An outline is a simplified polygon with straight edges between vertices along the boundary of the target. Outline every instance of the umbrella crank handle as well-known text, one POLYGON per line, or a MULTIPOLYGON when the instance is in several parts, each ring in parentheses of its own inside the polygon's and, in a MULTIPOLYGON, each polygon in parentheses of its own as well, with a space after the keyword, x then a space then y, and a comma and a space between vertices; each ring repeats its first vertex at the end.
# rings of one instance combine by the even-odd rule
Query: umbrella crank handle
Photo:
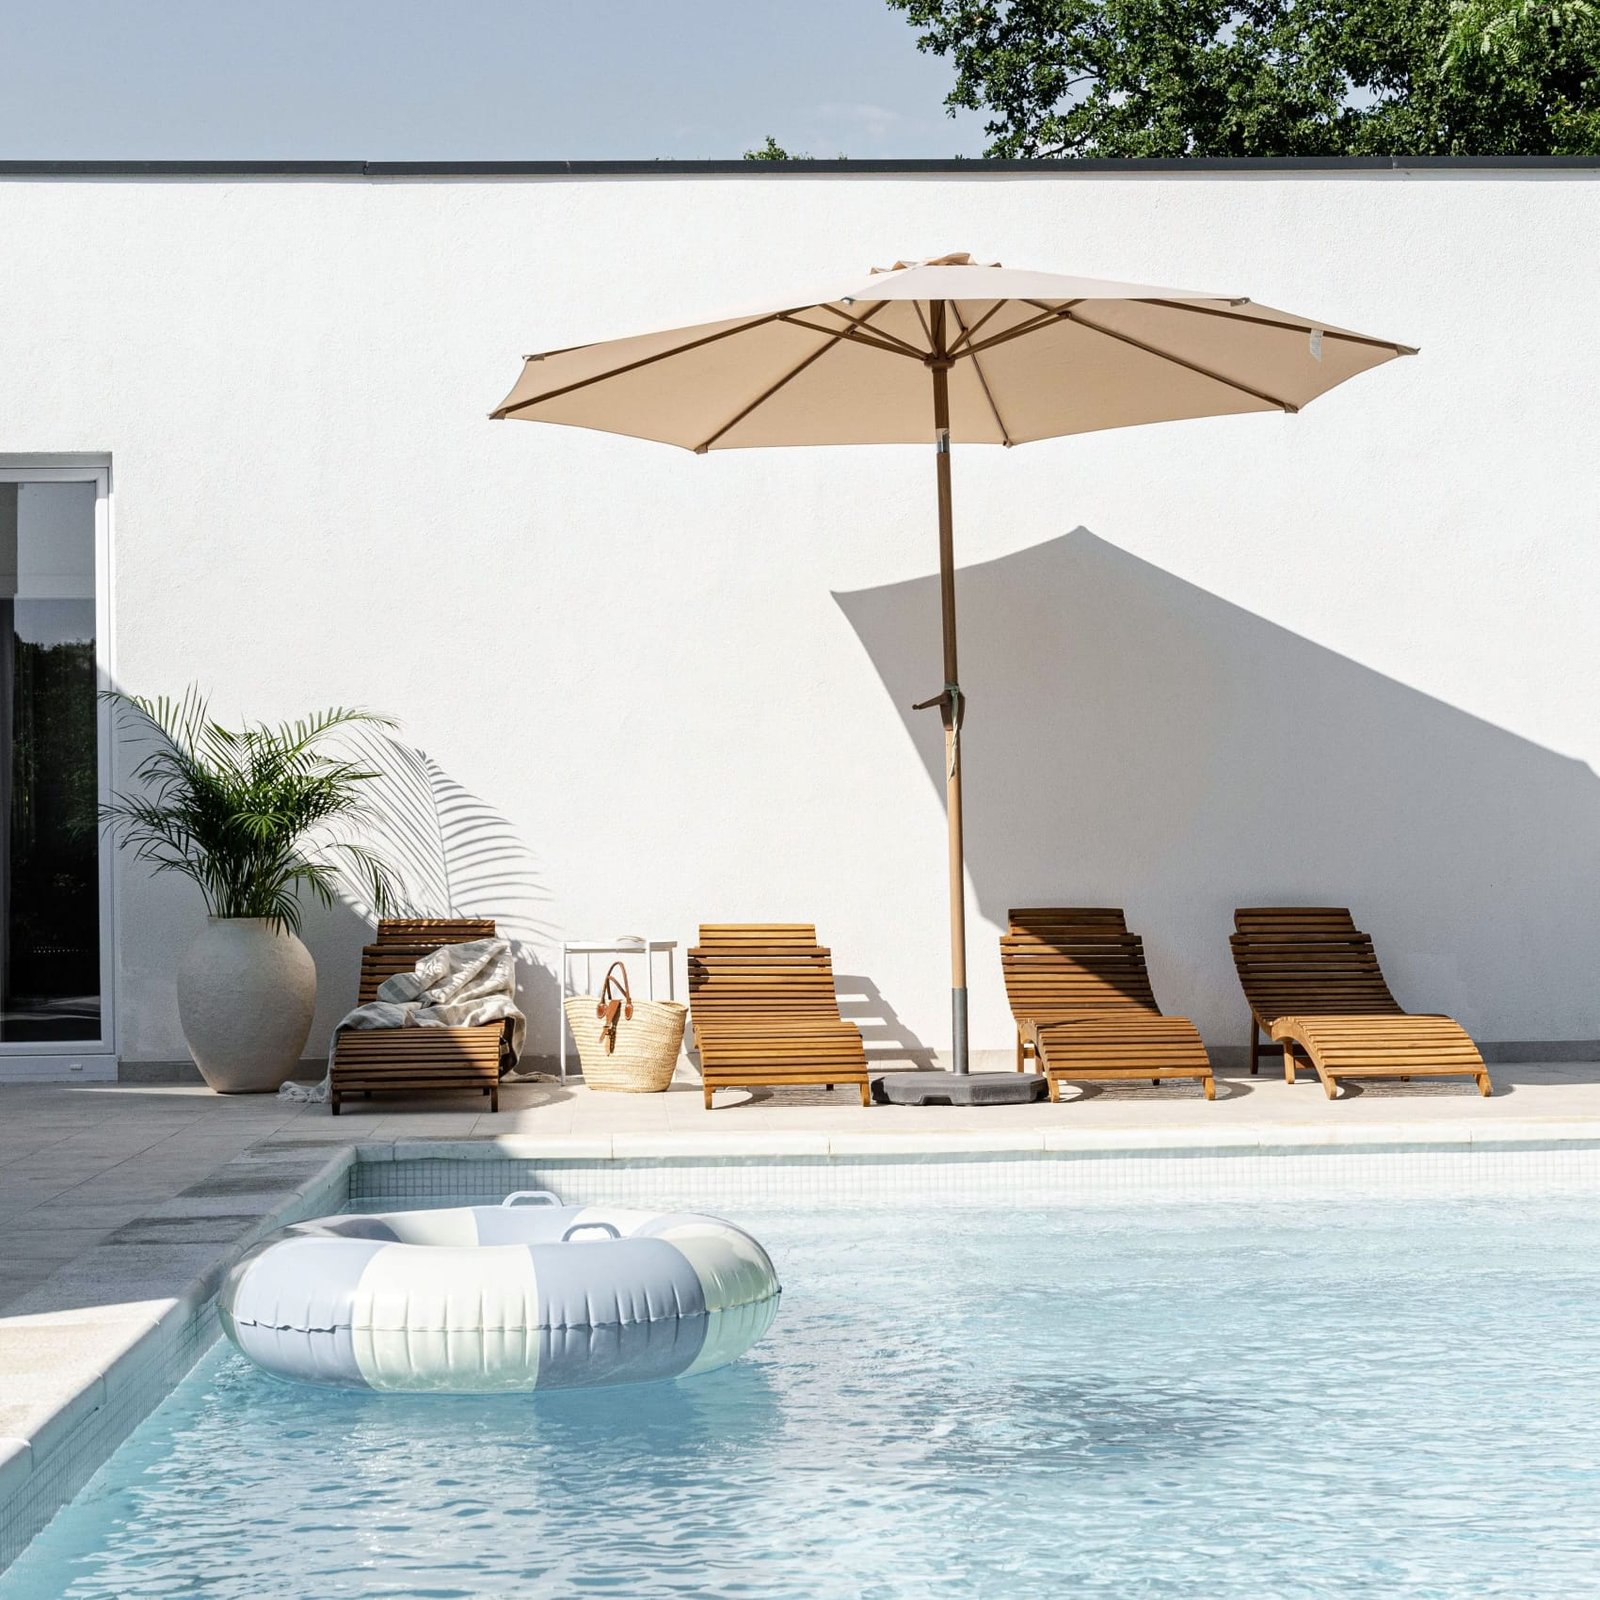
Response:
POLYGON ((947 684, 940 694, 922 702, 914 703, 910 709, 919 710, 940 707, 944 714, 944 721, 959 727, 964 715, 966 697, 958 684, 947 684))

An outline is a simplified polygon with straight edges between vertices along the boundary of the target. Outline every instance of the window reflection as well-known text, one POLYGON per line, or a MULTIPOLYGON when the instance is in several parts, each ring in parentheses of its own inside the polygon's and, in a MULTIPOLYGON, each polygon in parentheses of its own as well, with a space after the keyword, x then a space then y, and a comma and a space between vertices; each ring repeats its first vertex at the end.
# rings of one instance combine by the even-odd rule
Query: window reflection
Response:
POLYGON ((94 576, 95 486, 85 483, 0 483, 0 1042, 96 1040, 101 1036, 98 794, 94 576))

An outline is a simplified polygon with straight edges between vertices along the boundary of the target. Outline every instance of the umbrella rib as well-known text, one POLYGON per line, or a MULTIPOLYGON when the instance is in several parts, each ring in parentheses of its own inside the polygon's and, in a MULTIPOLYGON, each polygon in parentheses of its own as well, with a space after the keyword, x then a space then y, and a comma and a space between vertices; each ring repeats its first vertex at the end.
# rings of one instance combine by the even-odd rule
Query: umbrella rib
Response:
POLYGON ((1068 318, 1073 308, 1084 302, 1080 299, 1066 302, 1059 307, 1053 307, 1031 300, 1024 302, 1039 309, 1043 314, 1015 327, 975 344, 970 344, 960 352, 958 359, 974 358, 978 355, 1014 339, 1039 330, 1055 322, 1068 318))
MULTIPOLYGON (((1009 447, 1014 443, 1004 422, 978 358, 975 354, 972 359, 973 368, 1000 433, 1004 444, 1009 447)), ((950 301, 950 308, 961 331, 961 339, 969 337, 969 331, 956 303, 950 301)))
POLYGON ((1073 325, 1128 345, 1158 359, 1178 366, 1221 385, 1250 396, 1290 414, 1296 414, 1301 408, 1297 405, 1224 376, 1217 372, 1126 335, 1084 320, 1068 312, 1064 319, 1073 325))
POLYGON ((829 338, 844 338, 851 342, 920 362, 925 358, 911 346, 894 343, 862 333, 853 321, 849 329, 832 329, 809 322, 796 315, 785 314, 778 319, 785 324, 806 329, 829 338))
MULTIPOLYGON (((962 322, 962 335, 952 344, 947 353, 954 358, 962 354, 962 346, 974 338, 982 327, 1008 303, 1004 300, 998 300, 969 328, 962 322)), ((961 322, 959 311, 956 319, 961 322)), ((951 302, 952 308, 958 303, 951 302)))
POLYGON ((773 312, 752 319, 743 323, 656 353, 498 409, 490 414, 492 419, 503 419, 511 414, 679 355, 778 320, 788 313, 773 312))
MULTIPOLYGON (((695 454, 705 453, 720 439, 785 386, 831 350, 846 342, 848 331, 841 328, 838 332, 825 335, 827 341, 772 384, 702 442, 692 448, 695 454)), ((886 302, 879 302, 875 308, 860 319, 863 323, 882 310, 886 302)))
POLYGON ((1309 334, 1320 332, 1325 339, 1347 342, 1392 351, 1398 354, 1416 354, 1416 348, 1395 342, 1306 324, 1278 322, 1272 319, 1198 303, 1153 299, 1143 302, 1170 309, 1253 324, 1280 331, 1309 334))
MULTIPOLYGON (((920 360, 924 360, 930 351, 918 349, 914 344, 881 327, 872 329, 873 337, 893 344, 905 353, 920 360)), ((852 317, 832 304, 825 302, 807 310, 813 309, 839 317, 853 327, 860 327, 870 315, 876 315, 887 302, 878 301, 870 313, 865 313, 859 318, 852 317)))

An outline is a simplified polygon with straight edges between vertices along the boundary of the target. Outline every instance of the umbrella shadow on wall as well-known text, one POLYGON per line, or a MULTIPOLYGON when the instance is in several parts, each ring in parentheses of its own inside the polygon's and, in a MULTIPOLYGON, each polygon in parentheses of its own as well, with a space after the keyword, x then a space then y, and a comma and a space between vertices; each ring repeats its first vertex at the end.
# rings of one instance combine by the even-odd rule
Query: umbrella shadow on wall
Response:
MULTIPOLYGON (((389 914, 401 916, 487 916, 495 918, 498 933, 512 942, 517 968, 517 1002, 529 1022, 523 1060, 524 1069, 540 1068, 555 1032, 560 1006, 558 977, 544 954, 557 942, 544 866, 510 821, 489 802, 471 792, 425 752, 386 735, 368 731, 352 737, 351 745, 377 775, 368 786, 369 813, 361 828, 360 839, 393 868, 400 893, 389 914)), ((358 886, 346 883, 347 919, 359 934, 348 961, 352 973, 377 914, 358 886)))
MULTIPOLYGON (((1450 1011, 1489 1039, 1591 1038, 1600 1029, 1587 1007, 1600 920, 1589 888, 1600 865, 1600 782, 1589 768, 1397 682, 1139 559, 1083 529, 958 573, 962 674, 970 705, 963 739, 968 871, 982 917, 1002 927, 1011 905, 1120 905, 1146 939, 1163 1009, 1190 1014, 1216 1043, 1242 1045, 1246 1024, 1226 942, 1236 904, 1347 903, 1375 939, 1402 1004, 1450 1011)), ((929 778, 943 795, 943 754, 937 715, 908 710, 938 678, 938 583, 931 576, 835 597, 892 696, 929 778)), ((972 939, 972 983, 999 985, 998 955, 972 939)))

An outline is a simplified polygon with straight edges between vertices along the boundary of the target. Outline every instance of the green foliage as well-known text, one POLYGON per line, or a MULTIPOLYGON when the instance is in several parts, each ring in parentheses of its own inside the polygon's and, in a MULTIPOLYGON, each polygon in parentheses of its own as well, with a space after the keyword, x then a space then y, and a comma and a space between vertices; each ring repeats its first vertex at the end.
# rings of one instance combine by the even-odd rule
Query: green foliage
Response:
POLYGON ((957 76, 947 106, 987 112, 988 155, 1117 157, 1600 154, 1600 35, 1588 0, 1196 0, 887 0, 918 30, 919 49, 950 58, 957 76))
POLYGON ((381 913, 394 895, 392 871, 377 855, 348 836, 365 818, 364 784, 380 774, 328 750, 330 738, 359 725, 392 728, 391 721, 351 709, 335 709, 274 727, 249 723, 236 732, 211 721, 206 701, 192 686, 181 700, 112 694, 127 732, 155 744, 133 772, 145 792, 134 797, 119 792, 101 814, 118 843, 158 872, 176 872, 198 884, 212 916, 269 919, 292 932, 299 932, 301 890, 332 906, 341 875, 355 873, 381 913))
POLYGON ((772 135, 768 134, 763 145, 755 149, 748 149, 743 152, 743 159, 750 161, 786 161, 805 158, 793 156, 776 142, 772 135))
POLYGON ((1600 14, 1590 0, 1451 0, 1449 20, 1443 52, 1447 66, 1458 71, 1470 65, 1474 57, 1511 65, 1519 61, 1550 32, 1571 33, 1596 27, 1600 14))

